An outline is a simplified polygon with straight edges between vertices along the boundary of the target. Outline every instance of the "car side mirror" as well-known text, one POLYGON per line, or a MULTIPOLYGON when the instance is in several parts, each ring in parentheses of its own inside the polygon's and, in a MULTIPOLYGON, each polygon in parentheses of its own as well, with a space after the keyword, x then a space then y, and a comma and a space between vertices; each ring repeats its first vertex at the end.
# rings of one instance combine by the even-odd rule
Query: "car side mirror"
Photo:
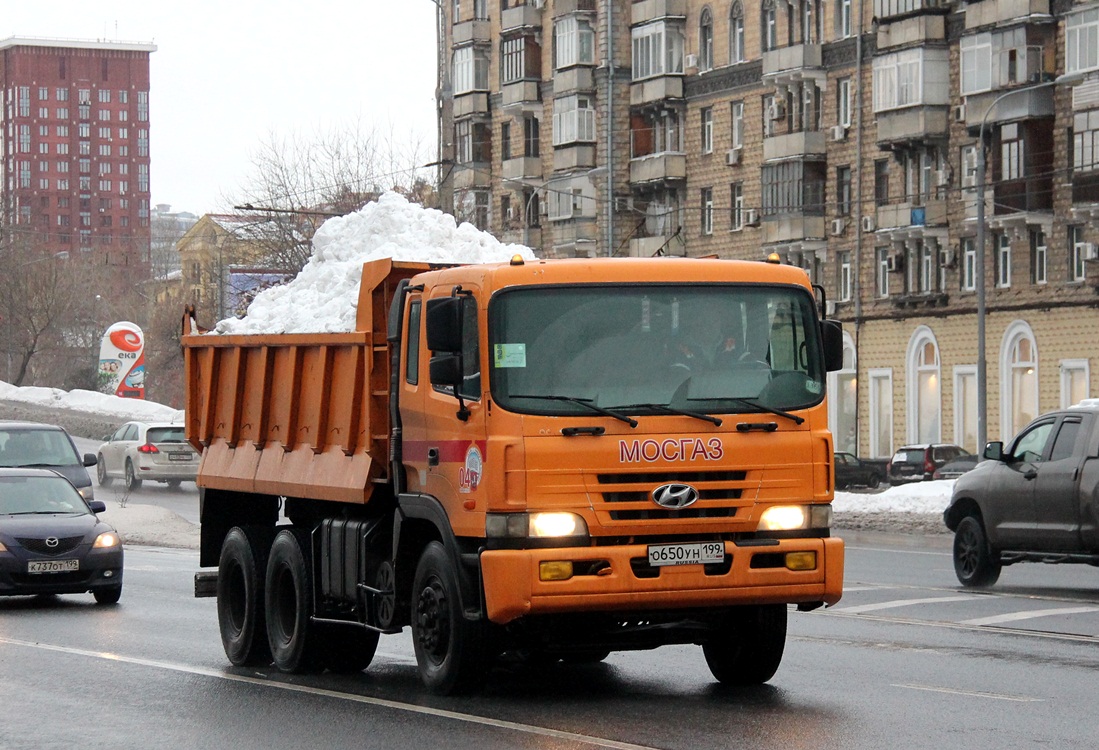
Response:
POLYGON ((986 444, 983 454, 983 458, 991 460, 1000 461, 1004 461, 1003 448, 1003 443, 1000 441, 993 441, 986 444))
POLYGON ((106 511, 106 506, 105 502, 98 500, 93 500, 88 502, 89 507, 93 513, 101 513, 106 511))
POLYGON ((82 462, 84 467, 91 467, 97 465, 97 458, 95 454, 89 453, 84 454, 82 462))

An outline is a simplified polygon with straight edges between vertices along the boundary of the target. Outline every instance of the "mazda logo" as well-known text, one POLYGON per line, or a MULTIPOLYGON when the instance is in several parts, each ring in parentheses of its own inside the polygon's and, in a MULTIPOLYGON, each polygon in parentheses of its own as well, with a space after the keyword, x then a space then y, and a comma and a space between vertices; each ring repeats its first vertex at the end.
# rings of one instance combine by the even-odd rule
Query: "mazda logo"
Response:
POLYGON ((671 483, 660 486, 651 491, 651 499, 658 505, 664 508, 675 510, 686 508, 699 500, 699 493, 694 487, 684 484, 671 483))
POLYGON ((56 537, 47 537, 45 541, 46 546, 50 548, 56 548, 59 543, 59 539, 56 537))

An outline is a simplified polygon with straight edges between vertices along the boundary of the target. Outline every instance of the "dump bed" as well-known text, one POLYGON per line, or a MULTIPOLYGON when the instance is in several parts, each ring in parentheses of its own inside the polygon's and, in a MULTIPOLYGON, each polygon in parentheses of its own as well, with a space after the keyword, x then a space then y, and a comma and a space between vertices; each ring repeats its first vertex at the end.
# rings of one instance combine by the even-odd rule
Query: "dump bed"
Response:
POLYGON ((389 346, 385 337, 388 307, 399 281, 431 268, 428 264, 395 262, 385 259, 364 263, 357 309, 356 332, 344 333, 218 335, 199 333, 191 316, 184 317, 182 342, 185 364, 187 440, 203 454, 197 480, 199 487, 290 497, 307 497, 353 503, 367 503, 375 485, 389 481, 389 346))

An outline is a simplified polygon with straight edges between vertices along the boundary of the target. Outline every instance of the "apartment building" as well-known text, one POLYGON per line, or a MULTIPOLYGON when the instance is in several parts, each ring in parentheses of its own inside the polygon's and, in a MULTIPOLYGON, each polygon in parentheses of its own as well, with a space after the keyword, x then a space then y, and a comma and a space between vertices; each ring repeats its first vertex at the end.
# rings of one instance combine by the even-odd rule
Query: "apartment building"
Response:
POLYGON ((684 255, 759 259, 772 252, 806 271, 825 290, 830 314, 845 322, 845 369, 832 376, 832 425, 838 448, 885 457, 902 443, 945 441, 977 450, 980 393, 978 320, 984 322, 987 439, 1008 438, 1037 413, 1098 394, 1091 366, 1099 341, 1099 3, 1064 0, 758 0, 702 3, 695 0, 501 0, 456 0, 441 4, 450 87, 444 86, 440 112, 445 168, 441 182, 459 216, 547 256, 684 255), (984 227, 978 229, 979 196, 984 193, 984 227), (977 175, 984 135, 984 181, 977 175))
POLYGON ((149 62, 154 44, 15 37, 0 41, 0 83, 4 97, 0 113, 0 198, 7 242, 57 254, 100 253, 106 265, 148 268, 150 243, 149 62))

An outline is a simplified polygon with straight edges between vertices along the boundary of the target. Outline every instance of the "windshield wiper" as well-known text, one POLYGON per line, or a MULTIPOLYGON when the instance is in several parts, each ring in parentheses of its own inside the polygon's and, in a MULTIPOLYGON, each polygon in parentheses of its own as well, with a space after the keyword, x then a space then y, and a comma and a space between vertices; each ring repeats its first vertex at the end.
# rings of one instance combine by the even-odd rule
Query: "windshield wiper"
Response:
POLYGON ((802 417, 785 411, 767 406, 752 399, 743 397, 725 397, 723 398, 688 398, 687 401, 701 401, 712 402, 733 401, 779 416, 789 419, 799 425, 806 421, 802 417))
POLYGON ((524 395, 512 394, 510 398, 520 398, 542 400, 561 401, 574 404, 585 407, 593 411, 613 418, 629 424, 631 428, 635 428, 638 424, 637 420, 611 410, 600 407, 592 403, 593 399, 569 396, 557 395, 524 395))
POLYGON ((664 404, 654 403, 634 403, 636 404, 617 405, 611 408, 618 409, 633 409, 642 408, 655 410, 665 413, 686 416, 709 422, 717 426, 722 426, 722 421, 720 418, 699 412, 672 407, 664 404))
POLYGON ((67 514, 71 514, 77 512, 72 510, 41 510, 37 511, 26 511, 6 514, 11 516, 32 515, 46 515, 67 514))

